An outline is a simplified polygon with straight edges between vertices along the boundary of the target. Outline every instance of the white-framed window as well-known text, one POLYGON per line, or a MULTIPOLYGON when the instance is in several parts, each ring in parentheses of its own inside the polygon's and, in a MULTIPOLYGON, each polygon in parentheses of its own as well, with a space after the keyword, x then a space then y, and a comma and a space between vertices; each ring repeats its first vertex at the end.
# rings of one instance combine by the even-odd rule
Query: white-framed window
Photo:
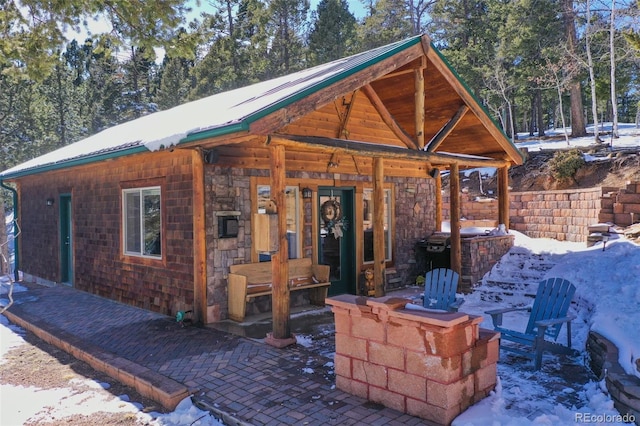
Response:
MULTIPOLYGON (((300 258, 302 250, 301 246, 300 203, 299 186, 286 186, 285 193, 286 216, 287 228, 288 254, 290 259, 300 258)), ((271 202, 270 185, 257 185, 257 211, 261 214, 265 214, 269 212, 271 202)), ((260 255, 265 261, 269 255, 260 255)))
POLYGON ((156 258, 162 258, 161 231, 162 227, 161 214, 161 187, 156 187, 123 189, 123 224, 124 254, 129 255, 156 258))
MULTIPOLYGON (((373 262, 373 219, 373 189, 364 188, 363 193, 363 251, 364 263, 373 262)), ((384 189, 384 231, 385 253, 385 261, 392 261, 391 231, 391 189, 384 189)))

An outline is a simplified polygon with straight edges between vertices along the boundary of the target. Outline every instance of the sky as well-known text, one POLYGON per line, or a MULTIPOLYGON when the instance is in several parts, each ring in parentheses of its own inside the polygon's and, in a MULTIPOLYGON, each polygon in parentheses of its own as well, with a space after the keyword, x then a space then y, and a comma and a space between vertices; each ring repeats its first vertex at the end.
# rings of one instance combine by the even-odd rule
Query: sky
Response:
MULTIPOLYGON (((544 277, 565 277, 577 287, 575 302, 570 311, 578 317, 573 323, 573 348, 584 352, 589 330, 595 330, 618 346, 621 366, 630 374, 640 375, 633 365, 640 357, 640 246, 615 235, 604 246, 600 243, 588 248, 585 243, 561 242, 549 239, 534 239, 510 230, 515 236, 515 244, 510 253, 531 254, 530 266, 534 268, 536 261, 554 265, 544 277)), ((468 409, 454 420, 454 426, 484 426, 492 424, 506 426, 547 425, 568 426, 580 423, 576 416, 602 416, 591 418, 607 420, 596 424, 621 425, 625 423, 613 421, 619 415, 601 382, 590 381, 579 388, 566 387, 553 393, 539 383, 555 380, 554 371, 564 368, 557 357, 545 354, 542 371, 533 372, 531 367, 517 362, 504 362, 507 355, 501 354, 498 366, 498 380, 496 388, 491 395, 468 409), (571 406, 556 402, 557 394, 566 394, 573 402, 571 406)), ((27 421, 43 420, 44 412, 48 417, 63 418, 75 413, 84 414, 104 410, 125 410, 144 423, 155 425, 222 425, 214 417, 194 406, 188 397, 171 414, 143 413, 140 406, 126 395, 114 396, 105 389, 108 385, 87 378, 87 383, 94 391, 83 393, 80 400, 68 389, 40 389, 1 385, 2 406, 13 406, 11 422, 6 423, 6 410, 2 410, 3 424, 22 424, 27 421)), ((517 280, 523 270, 507 254, 483 279, 470 295, 464 295, 465 301, 460 311, 485 317, 481 327, 491 328, 490 318, 483 312, 496 308, 496 303, 482 300, 481 294, 490 287, 488 280, 517 280)), ((4 316, 0 316, 0 363, 9 349, 23 345, 24 330, 8 323, 4 316)), ((613 143, 619 146, 640 146, 640 130, 633 125, 621 125, 621 138, 613 143)), ((524 330, 528 316, 522 313, 513 317, 505 316, 504 324, 516 330, 524 330)), ((531 304, 531 300, 522 296, 513 296, 502 301, 503 306, 531 304)), ((529 149, 545 149, 556 142, 529 140, 529 149)), ((312 343, 312 336, 298 335, 298 344, 309 347, 312 343)), ((0 285, 0 306, 8 302, 6 294, 8 285, 0 285)), ((566 328, 562 329, 559 341, 566 341, 566 328)), ((15 291, 29 291, 24 287, 17 285, 15 291)))

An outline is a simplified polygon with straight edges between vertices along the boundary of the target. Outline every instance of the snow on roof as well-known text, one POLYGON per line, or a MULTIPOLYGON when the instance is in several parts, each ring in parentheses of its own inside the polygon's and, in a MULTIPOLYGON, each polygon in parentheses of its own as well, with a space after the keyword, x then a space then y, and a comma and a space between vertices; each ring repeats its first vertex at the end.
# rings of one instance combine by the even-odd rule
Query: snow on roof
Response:
POLYGON ((227 134, 239 130, 248 130, 249 123, 293 102, 301 96, 305 96, 329 85, 420 41, 420 35, 405 40, 285 76, 214 95, 158 112, 109 128, 87 138, 21 164, 0 173, 0 178, 16 177, 36 172, 47 167, 63 167, 73 160, 86 160, 107 154, 119 153, 126 154, 138 149, 153 151, 179 144, 185 137, 215 129, 220 129, 220 134, 227 134))

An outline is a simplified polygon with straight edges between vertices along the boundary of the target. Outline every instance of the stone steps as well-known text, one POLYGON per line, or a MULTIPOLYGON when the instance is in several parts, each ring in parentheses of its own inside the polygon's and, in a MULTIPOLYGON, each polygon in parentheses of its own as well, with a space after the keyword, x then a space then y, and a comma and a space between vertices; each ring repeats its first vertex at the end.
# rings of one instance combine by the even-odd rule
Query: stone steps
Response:
POLYGON ((491 271, 484 276, 479 287, 474 288, 474 292, 479 292, 481 299, 487 301, 503 302, 511 300, 518 304, 523 304, 529 300, 532 302, 537 290, 538 283, 546 277, 548 271, 556 265, 557 255, 534 254, 525 250, 521 251, 516 250, 511 251, 501 258, 491 271))

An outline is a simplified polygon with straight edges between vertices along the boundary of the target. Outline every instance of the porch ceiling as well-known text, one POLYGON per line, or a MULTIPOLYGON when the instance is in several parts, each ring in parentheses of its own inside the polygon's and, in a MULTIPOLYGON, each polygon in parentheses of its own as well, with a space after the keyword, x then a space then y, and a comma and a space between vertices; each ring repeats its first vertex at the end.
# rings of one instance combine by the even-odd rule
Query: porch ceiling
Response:
MULTIPOLYGON (((407 149, 407 159, 418 158, 408 151, 424 150, 437 155, 430 158, 434 163, 443 164, 460 161, 455 157, 476 157, 505 164, 522 164, 522 158, 516 147, 511 143, 429 43, 423 43, 421 47, 429 49, 425 53, 371 81, 357 75, 353 79, 365 83, 346 93, 336 93, 332 101, 324 104, 282 126, 270 128, 270 134, 289 135, 289 139, 336 147, 335 139, 342 139, 356 143, 363 142, 362 150, 371 150, 370 143, 407 149), (424 80, 424 148, 419 147, 416 126, 417 93, 416 70, 422 73, 424 80)), ((459 164, 469 163, 467 158, 459 164)))

